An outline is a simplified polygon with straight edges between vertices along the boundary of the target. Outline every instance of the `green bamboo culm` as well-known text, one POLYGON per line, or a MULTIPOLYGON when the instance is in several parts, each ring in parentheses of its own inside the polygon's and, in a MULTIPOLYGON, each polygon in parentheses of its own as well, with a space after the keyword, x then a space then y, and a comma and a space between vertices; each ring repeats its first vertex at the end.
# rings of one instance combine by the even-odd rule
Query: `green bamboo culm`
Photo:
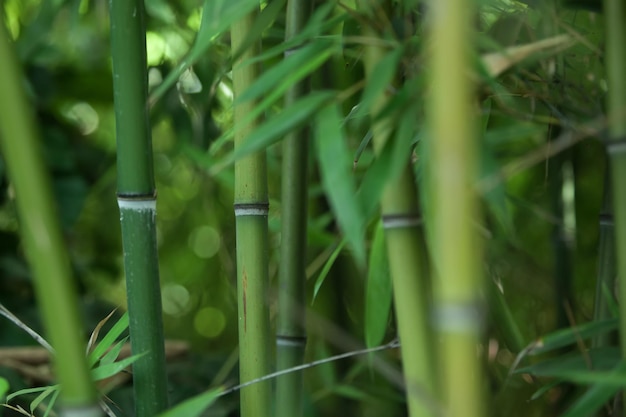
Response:
MULTIPOLYGON (((103 415, 98 405, 96 391, 91 379, 85 353, 85 343, 75 287, 71 279, 71 269, 68 254, 63 241, 60 225, 48 175, 40 152, 35 120, 23 90, 24 79, 4 26, 0 23, 0 61, 2 65, 2 75, 0 79, 0 136, 3 155, 16 196, 16 201, 20 224, 20 233, 34 277, 36 293, 47 334, 55 351, 54 359, 56 375, 61 386, 62 416, 93 417, 103 415)), ((0 22, 5 21, 0 7, 0 22)))
POLYGON ((439 0, 430 2, 428 11, 430 32, 426 52, 429 64, 428 121, 432 152, 429 163, 433 204, 433 226, 432 249, 436 272, 433 287, 435 304, 434 313, 438 344, 441 399, 446 417, 482 417, 486 415, 483 371, 478 353, 482 326, 482 265, 481 244, 475 222, 480 219, 474 181, 477 176, 478 144, 474 122, 477 118, 476 110, 472 104, 475 99, 471 73, 472 67, 474 2, 466 0, 439 0))
MULTIPOLYGON (((393 285, 393 297, 399 336, 402 343, 402 363, 407 389, 407 403, 410 417, 423 417, 436 415, 437 410, 435 406, 436 390, 435 360, 433 346, 433 336, 429 318, 430 302, 430 286, 428 274, 428 258, 421 225, 421 217, 414 177, 409 163, 410 149, 407 148, 405 166, 397 178, 393 178, 385 187, 381 201, 381 213, 387 250, 391 280, 393 285)), ((390 100, 384 91, 374 100, 370 110, 371 118, 377 120, 372 127, 373 135, 372 142, 376 155, 380 155, 391 138, 392 128, 389 118, 381 119, 377 117, 390 100)), ((372 79, 377 66, 389 51, 382 47, 380 42, 367 42, 364 49, 364 65, 368 83, 376 81, 372 79)), ((357 3, 359 11, 373 17, 383 14, 383 2, 363 0, 357 3)), ((376 39, 380 37, 370 26, 365 26, 363 32, 364 37, 376 39)))
MULTIPOLYGON (((306 343, 306 334, 304 325, 306 249, 307 226, 308 168, 309 131, 306 127, 294 130, 285 137, 283 144, 282 183, 282 210, 281 251, 278 287, 278 303, 276 361, 278 370, 287 369, 303 363, 306 343)), ((278 417, 295 417, 303 415, 303 383, 302 372, 292 372, 276 379, 276 409, 274 414, 278 417)), ((287 7, 285 40, 289 41, 299 33, 306 24, 312 11, 312 2, 308 0, 288 0, 287 7)), ((309 84, 307 79, 294 84, 287 90, 285 98, 285 108, 288 108, 309 92, 309 84)))
POLYGON ((145 354, 133 364, 133 375, 136 417, 153 417, 168 407, 160 287, 156 241, 156 195, 153 172, 151 133, 148 120, 146 47, 145 43, 144 4, 143 0, 110 0, 113 75, 116 122, 118 182, 118 202, 120 209, 129 316, 129 329, 133 354, 145 354))
MULTIPOLYGON (((626 24, 626 3, 622 0, 604 0, 604 7, 606 38, 606 48, 605 55, 608 87, 607 100, 609 140, 607 145, 610 161, 614 220, 615 250, 617 254, 626 254, 626 189, 622 180, 626 177, 626 79, 624 75, 626 68, 626 24)), ((626 359, 626 301, 626 256, 617 256, 617 271, 619 291, 620 327, 620 342, 622 357, 626 359)), ((624 391, 624 399, 626 402, 626 391, 624 391)))
MULTIPOLYGON (((240 365, 240 382, 244 383, 270 373, 270 354, 269 311, 267 301, 268 261, 268 213, 269 209, 265 152, 261 151, 235 162, 235 178, 234 209, 236 218, 237 278, 240 365)), ((262 382, 242 389, 240 396, 240 416, 245 417, 270 417, 270 382, 262 382)), ((259 50, 258 42, 247 48, 233 65, 232 76, 235 99, 251 85, 258 78, 258 68, 256 64, 241 65, 241 63, 255 56, 259 50)), ((231 26, 231 45, 233 51, 239 51, 246 39, 258 12, 253 12, 231 26)), ((245 120, 257 103, 253 100, 236 104, 234 108, 234 120, 235 126, 245 120)), ((245 141, 249 133, 256 128, 257 121, 235 129, 234 145, 236 149, 245 141)))

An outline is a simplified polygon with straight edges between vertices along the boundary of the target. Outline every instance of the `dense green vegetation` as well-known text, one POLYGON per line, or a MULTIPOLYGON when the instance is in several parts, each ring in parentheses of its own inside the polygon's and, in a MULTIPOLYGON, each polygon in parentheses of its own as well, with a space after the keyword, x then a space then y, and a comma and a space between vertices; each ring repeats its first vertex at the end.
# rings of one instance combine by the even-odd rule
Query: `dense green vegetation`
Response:
POLYGON ((626 196, 621 183, 625 125, 626 7, 622 0, 332 1, 279 0, 183 1, 152 0, 136 1, 1 0, 0 9, 0 140, 0 303, 20 319, 0 320, 0 390, 10 397, 1 415, 44 415, 89 405, 84 415, 99 415, 86 369, 89 365, 97 389, 113 415, 149 416, 179 404, 167 415, 256 416, 276 415, 329 416, 555 416, 624 415, 617 394, 624 385, 626 314, 618 300, 626 296, 624 253, 626 196), (356 353, 231 391, 239 383, 348 352, 356 353), (27 350, 38 343, 17 322, 49 339, 56 351, 54 368, 44 348, 27 350), (84 361, 81 340, 90 338, 90 353, 84 361), (41 247, 41 236, 55 237, 41 247))

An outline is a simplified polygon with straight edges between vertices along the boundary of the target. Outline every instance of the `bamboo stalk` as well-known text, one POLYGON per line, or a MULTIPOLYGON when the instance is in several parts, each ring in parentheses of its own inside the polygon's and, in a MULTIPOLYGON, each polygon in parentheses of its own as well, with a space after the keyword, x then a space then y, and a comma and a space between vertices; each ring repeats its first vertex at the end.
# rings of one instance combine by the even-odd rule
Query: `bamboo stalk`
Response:
MULTIPOLYGON (((269 210, 265 151, 262 151, 235 162, 235 183, 234 208, 236 219, 237 270, 238 315, 239 321, 240 377, 242 384, 270 373, 269 354, 270 337, 269 332, 269 316, 266 290, 268 278, 268 230, 267 219, 269 210)), ((245 417, 266 417, 270 415, 270 383, 264 382, 242 389, 240 399, 240 416, 245 417)), ((232 66, 233 88, 235 98, 249 87, 258 76, 258 68, 256 64, 241 66, 240 63, 256 55, 259 50, 258 42, 249 47, 232 66)), ((231 27, 231 45, 233 51, 238 51, 245 40, 257 13, 248 15, 231 27)), ((255 100, 234 106, 234 125, 246 119, 256 104, 255 100)), ((237 129, 234 137, 235 149, 243 143, 250 132, 256 128, 257 123, 249 123, 243 128, 237 129)))
POLYGON ((430 3, 429 13, 430 37, 428 48, 430 83, 428 120, 432 143, 431 170, 433 197, 433 250, 437 272, 434 284, 435 306, 435 319, 439 342, 441 395, 445 415, 449 417, 481 417, 485 415, 482 368, 477 352, 482 326, 482 304, 479 299, 482 283, 480 242, 473 221, 479 217, 473 181, 476 177, 477 163, 477 146, 472 84, 468 74, 472 64, 471 53, 474 49, 472 27, 474 12, 473 1, 457 0, 441 0, 430 3))
MULTIPOLYGON (((607 145, 610 160, 614 222, 615 246, 616 254, 623 254, 617 257, 617 271, 619 291, 620 327, 620 342, 622 357, 626 359, 626 301, 626 255, 626 224, 626 189, 622 181, 626 176, 626 80, 623 75, 626 70, 626 27, 624 23, 626 16, 626 4, 621 0, 605 0, 604 4, 606 35, 606 48, 605 52, 608 84, 607 105, 609 120, 609 141, 607 145)), ((624 391, 622 402, 626 403, 626 391, 624 391)))
MULTIPOLYGON (((305 303, 307 214, 308 181, 307 177, 308 167, 309 131, 306 127, 290 132, 285 138, 283 145, 282 184, 282 216, 281 259, 278 287, 278 306, 276 351, 278 371, 294 367, 303 363, 306 340, 303 311, 305 303)), ((302 372, 284 374, 276 380, 276 409, 274 414, 278 417, 294 417, 303 415, 303 385, 302 372)), ((287 7, 285 40, 289 41, 299 33, 306 24, 311 13, 312 5, 311 0, 288 0, 287 7)), ((309 80, 303 80, 290 87, 285 96, 285 109, 309 92, 309 80)))
POLYGON ((133 355, 148 352, 133 364, 133 375, 135 399, 135 416, 140 417, 153 417, 168 407, 161 303, 155 221, 156 209, 156 194, 153 171, 151 133, 148 120, 146 47, 145 43, 144 2, 140 0, 111 0, 110 4, 113 70, 116 123, 118 181, 118 200, 121 221, 129 315, 129 328, 133 355))
MULTIPOLYGON (((381 201, 381 213, 385 236, 391 278, 393 285, 393 296, 399 335, 402 345, 402 363, 407 390, 407 402, 410 417, 429 416, 434 415, 432 401, 435 397, 436 384, 432 330, 429 323, 429 299, 430 287, 428 277, 427 255, 421 225, 421 217, 412 170, 409 164, 410 152, 407 148, 405 166, 398 178, 386 184, 381 201)), ((381 119, 372 125, 373 134, 372 143, 376 154, 380 156, 391 135, 391 127, 388 119, 381 119)), ((371 77, 375 67, 383 58, 387 50, 371 42, 365 46, 364 57, 365 70, 368 82, 374 82, 371 77)), ((373 103, 370 112, 372 119, 384 108, 388 101, 386 94, 381 94, 373 103)), ((376 8, 382 6, 373 2, 358 2, 359 10, 373 16, 379 12, 376 8)), ((364 36, 368 38, 379 37, 371 27, 365 27, 364 36)))
MULTIPOLYGON (((59 222, 50 184, 40 152, 33 114, 23 91, 23 77, 3 24, 0 24, 0 61, 2 65, 2 76, 0 80, 0 89, 3 93, 0 103, 0 138, 5 162, 17 197, 16 201, 20 222, 20 232, 33 273, 36 293, 45 327, 56 353, 54 359, 57 377, 62 387, 62 416, 93 417, 103 414, 98 406, 96 393, 89 371, 85 353, 85 342, 82 337, 82 325, 78 308, 78 298, 72 281, 69 257, 63 241, 59 222)), ((0 8, 0 22, 5 20, 0 8)))

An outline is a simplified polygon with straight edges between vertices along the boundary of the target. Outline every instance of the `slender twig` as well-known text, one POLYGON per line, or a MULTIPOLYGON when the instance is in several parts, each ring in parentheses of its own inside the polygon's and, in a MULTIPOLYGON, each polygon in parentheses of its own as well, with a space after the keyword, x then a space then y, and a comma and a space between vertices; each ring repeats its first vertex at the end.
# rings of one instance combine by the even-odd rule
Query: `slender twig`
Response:
POLYGON ((261 377, 230 388, 222 392, 219 396, 224 396, 232 393, 249 386, 291 373, 307 369, 331 362, 343 359, 361 355, 400 347, 400 342, 397 338, 390 342, 376 347, 347 352, 341 354, 318 360, 293 367, 265 375, 261 377))
POLYGON ((33 339, 47 350, 52 353, 54 353, 54 348, 40 335, 23 322, 6 308, 5 306, 0 303, 0 314, 30 335, 33 339))

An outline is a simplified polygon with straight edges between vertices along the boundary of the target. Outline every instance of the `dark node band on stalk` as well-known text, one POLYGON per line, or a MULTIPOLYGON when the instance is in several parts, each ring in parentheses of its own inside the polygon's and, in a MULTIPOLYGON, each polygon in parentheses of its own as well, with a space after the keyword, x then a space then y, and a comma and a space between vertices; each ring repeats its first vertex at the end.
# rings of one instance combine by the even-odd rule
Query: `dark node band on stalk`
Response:
POLYGON ((602 226, 613 226, 614 224, 613 216, 611 213, 603 212, 599 214, 599 224, 602 226))
POLYGON ((438 329, 445 332, 464 333, 469 333, 476 334, 481 332, 483 327, 485 313, 482 303, 478 302, 467 302, 465 303, 446 303, 439 306, 434 309, 434 326, 438 329))
POLYGON ((155 200, 157 197, 157 191, 155 190, 149 193, 117 193, 117 200, 134 201, 138 201, 155 200))
POLYGON ((410 214, 403 214, 383 215, 382 220, 383 228, 386 230, 398 228, 403 228, 419 226, 422 222, 422 218, 421 215, 413 213, 414 214, 408 213, 410 214))
POLYGON ((621 137, 614 139, 610 139, 605 142, 606 150, 609 155, 617 155, 621 154, 626 153, 626 137, 621 137))
POLYGON ((287 336, 277 335, 276 342, 277 346, 305 347, 307 339, 306 337, 291 336, 287 336))
POLYGON ((245 216, 267 216, 269 212, 269 203, 265 202, 263 203, 238 203, 234 204, 234 211, 236 217, 245 216))

